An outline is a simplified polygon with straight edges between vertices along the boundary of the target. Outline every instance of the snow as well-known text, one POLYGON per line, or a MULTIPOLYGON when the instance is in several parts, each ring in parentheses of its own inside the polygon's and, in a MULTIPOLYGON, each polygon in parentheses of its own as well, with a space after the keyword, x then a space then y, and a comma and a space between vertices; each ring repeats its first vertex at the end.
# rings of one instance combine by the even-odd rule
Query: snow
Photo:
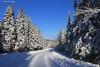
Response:
MULTIPOLYGON (((80 11, 74 14, 77 15, 86 13, 90 12, 94 14, 95 13, 96 13, 100 12, 100 9, 94 8, 96 9, 87 8, 87 10, 83 10, 79 9, 76 11, 80 11)), ((91 16, 92 16, 92 15, 91 14, 91 16)))
POLYGON ((46 49, 37 51, 33 51, 21 53, 9 53, 1 54, 0 57, 0 67, 99 67, 99 65, 92 64, 87 62, 83 62, 78 60, 70 59, 62 55, 55 51, 55 49, 51 48, 46 49))

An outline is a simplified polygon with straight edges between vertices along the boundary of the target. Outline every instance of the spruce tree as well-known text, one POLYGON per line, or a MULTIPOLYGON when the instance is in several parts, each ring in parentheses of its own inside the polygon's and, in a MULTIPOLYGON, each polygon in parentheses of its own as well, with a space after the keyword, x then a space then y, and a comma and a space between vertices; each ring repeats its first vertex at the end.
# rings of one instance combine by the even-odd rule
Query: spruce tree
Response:
MULTIPOLYGON (((80 1, 78 8, 79 6, 78 10, 75 15, 76 15, 76 18, 74 22, 76 23, 74 26, 73 30, 75 30, 77 27, 77 36, 76 34, 78 41, 77 39, 77 43, 75 45, 77 46, 78 42, 79 44, 79 39, 81 36, 83 43, 84 44, 80 46, 82 47, 77 48, 80 49, 78 55, 82 56, 83 57, 85 58, 81 59, 87 61, 86 59, 88 58, 92 60, 91 63, 93 60, 94 59, 90 57, 94 56, 91 54, 97 55, 95 54, 99 54, 98 51, 99 53, 99 49, 95 47, 100 47, 96 45, 98 44, 96 43, 98 39, 99 41, 100 38, 98 37, 99 38, 95 37, 99 35, 97 35, 97 30, 99 34, 99 32, 100 26, 99 28, 100 24, 96 22, 100 22, 98 19, 99 17, 100 9, 97 7, 100 7, 95 4, 96 2, 98 5, 98 1, 88 0, 81 0, 81 3, 80 1), (94 7, 95 5, 95 9, 94 7)), ((74 34, 76 33, 74 32, 73 32, 74 34)), ((74 37, 74 39, 73 42, 75 39, 74 37)), ((75 49, 77 50, 76 47, 75 49)), ((89 59, 88 61, 90 61, 89 59)), ((77 54, 77 51, 76 52, 77 54)))
POLYGON ((40 31, 40 30, 34 25, 31 26, 32 34, 31 33, 33 44, 34 50, 42 49, 43 48, 45 44, 40 31))
POLYGON ((2 40, 3 48, 7 51, 13 51, 13 49, 15 46, 14 42, 15 44, 15 38, 14 40, 15 34, 14 35, 15 26, 15 22, 14 17, 15 19, 13 10, 11 6, 8 6, 8 7, 5 14, 4 15, 4 19, 2 24, 3 28, 1 34, 2 32, 2 38, 3 36, 2 40))
POLYGON ((38 30, 35 25, 32 25, 32 21, 30 20, 30 18, 27 17, 27 16, 25 16, 23 10, 21 9, 19 10, 19 14, 18 14, 16 21, 18 22, 16 23, 17 24, 17 32, 18 32, 18 43, 20 44, 18 46, 20 51, 21 50, 21 51, 38 50, 38 48, 40 48, 43 47, 41 46, 42 43, 41 42, 42 42, 42 39, 41 38, 43 38, 40 36, 41 35, 40 32, 38 30), (40 47, 41 46, 41 47, 40 47))
POLYGON ((70 14, 68 14, 67 22, 66 31, 66 41, 67 49, 71 50, 72 48, 71 42, 72 40, 72 32, 73 26, 71 22, 70 14))
POLYGON ((0 52, 4 52, 3 48, 2 39, 2 33, 1 35, 2 31, 2 23, 0 21, 0 52))
POLYGON ((17 35, 18 40, 17 38, 18 42, 18 45, 15 46, 18 47, 19 52, 20 51, 24 51, 24 49, 27 44, 25 40, 27 35, 27 24, 28 26, 26 16, 24 14, 23 9, 19 9, 19 11, 18 15, 16 19, 16 24, 18 36, 17 35))
POLYGON ((32 20, 31 22, 30 18, 25 15, 24 14, 23 9, 20 9, 17 17, 15 19, 14 12, 11 6, 9 6, 6 11, 6 12, 4 16, 4 18, 1 24, 0 25, 0 50, 3 50, 9 52, 16 52, 25 51, 34 50, 38 50, 44 48, 45 48, 45 42, 43 38, 39 29, 34 25, 32 25, 32 20))
POLYGON ((66 31, 62 30, 61 30, 58 37, 59 45, 59 49, 63 51, 67 50, 66 49, 66 31))

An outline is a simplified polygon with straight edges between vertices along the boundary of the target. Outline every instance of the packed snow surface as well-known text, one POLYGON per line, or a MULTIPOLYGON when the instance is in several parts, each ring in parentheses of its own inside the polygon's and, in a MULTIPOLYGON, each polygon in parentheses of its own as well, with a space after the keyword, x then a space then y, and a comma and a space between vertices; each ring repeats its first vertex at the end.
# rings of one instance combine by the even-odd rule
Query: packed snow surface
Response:
POLYGON ((62 55, 55 51, 55 49, 51 48, 46 49, 37 51, 33 51, 21 53, 10 53, 6 54, 8 53, 2 54, 0 56, 0 67, 99 67, 99 65, 92 64, 87 62, 77 61, 79 60, 70 59, 62 55))

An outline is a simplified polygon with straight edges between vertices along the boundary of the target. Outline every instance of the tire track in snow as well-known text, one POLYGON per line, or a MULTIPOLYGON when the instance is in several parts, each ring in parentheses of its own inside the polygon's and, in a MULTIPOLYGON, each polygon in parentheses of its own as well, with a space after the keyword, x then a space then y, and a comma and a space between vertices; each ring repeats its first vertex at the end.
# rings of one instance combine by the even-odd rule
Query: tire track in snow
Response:
POLYGON ((48 56, 50 55, 47 55, 51 52, 41 52, 40 54, 40 52, 36 54, 32 59, 29 65, 29 67, 49 67, 48 60, 48 56))
POLYGON ((56 67, 58 65, 56 63, 51 60, 50 55, 52 52, 47 52, 46 50, 45 52, 41 52, 40 54, 40 52, 35 55, 32 59, 29 65, 29 67, 56 67))

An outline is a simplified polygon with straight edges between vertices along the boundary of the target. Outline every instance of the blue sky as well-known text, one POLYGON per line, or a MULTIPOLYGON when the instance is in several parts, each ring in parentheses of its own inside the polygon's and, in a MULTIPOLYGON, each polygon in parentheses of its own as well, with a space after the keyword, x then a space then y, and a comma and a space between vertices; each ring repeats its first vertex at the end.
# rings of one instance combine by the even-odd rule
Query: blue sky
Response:
POLYGON ((53 39, 57 38, 57 36, 60 30, 64 29, 66 25, 67 19, 66 20, 68 12, 70 11, 72 17, 73 15, 73 11, 74 13, 73 6, 73 0, 0 0, 0 20, 2 20, 6 9, 8 5, 13 5, 14 11, 15 11, 15 15, 17 15, 18 11, 19 8, 23 8, 26 15, 30 17, 31 17, 33 24, 34 24, 39 28, 42 33, 43 37, 47 39, 53 39))

